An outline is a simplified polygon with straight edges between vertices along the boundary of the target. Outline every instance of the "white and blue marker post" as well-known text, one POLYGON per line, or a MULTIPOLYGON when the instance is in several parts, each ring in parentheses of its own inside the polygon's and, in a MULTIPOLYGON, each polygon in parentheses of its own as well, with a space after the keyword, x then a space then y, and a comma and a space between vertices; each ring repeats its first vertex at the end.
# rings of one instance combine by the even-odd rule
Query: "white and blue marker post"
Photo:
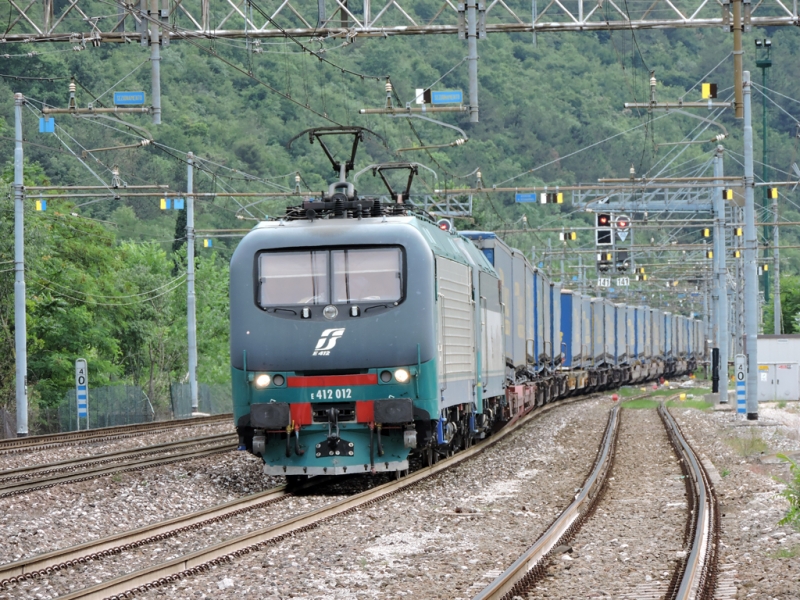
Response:
POLYGON ((743 354, 737 354, 735 357, 735 367, 736 389, 737 414, 744 416, 747 414, 747 390, 746 386, 747 380, 747 356, 743 354))
POLYGON ((89 430, 88 403, 88 374, 87 361, 82 358, 78 358, 75 363, 76 398, 77 402, 77 430, 81 430, 81 418, 85 419, 85 429, 89 430))

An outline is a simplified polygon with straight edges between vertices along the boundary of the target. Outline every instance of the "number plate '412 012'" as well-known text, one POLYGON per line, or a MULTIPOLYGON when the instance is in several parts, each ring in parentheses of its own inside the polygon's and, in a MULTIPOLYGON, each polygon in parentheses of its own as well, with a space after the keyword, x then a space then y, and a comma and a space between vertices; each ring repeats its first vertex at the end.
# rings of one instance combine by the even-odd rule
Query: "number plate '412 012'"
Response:
POLYGON ((351 399, 352 395, 352 390, 349 388, 340 388, 338 389, 320 389, 315 392, 311 392, 311 400, 331 400, 335 399, 339 400, 344 399, 351 399))

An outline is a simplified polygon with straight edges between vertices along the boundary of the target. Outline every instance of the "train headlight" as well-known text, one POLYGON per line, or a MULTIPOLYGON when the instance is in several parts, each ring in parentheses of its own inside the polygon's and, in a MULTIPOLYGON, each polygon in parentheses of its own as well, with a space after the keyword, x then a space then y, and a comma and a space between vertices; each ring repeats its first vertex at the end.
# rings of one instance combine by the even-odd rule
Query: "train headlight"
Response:
POLYGON ((265 374, 259 374, 255 379, 255 383, 256 387, 260 388, 264 388, 269 385, 271 380, 269 375, 265 374))
POLYGON ((328 319, 335 319, 338 314, 338 309, 333 305, 327 305, 323 310, 323 316, 328 319))
POLYGON ((395 371, 394 375, 396 380, 400 383, 405 383, 409 380, 410 376, 409 372, 405 369, 402 368, 395 371))

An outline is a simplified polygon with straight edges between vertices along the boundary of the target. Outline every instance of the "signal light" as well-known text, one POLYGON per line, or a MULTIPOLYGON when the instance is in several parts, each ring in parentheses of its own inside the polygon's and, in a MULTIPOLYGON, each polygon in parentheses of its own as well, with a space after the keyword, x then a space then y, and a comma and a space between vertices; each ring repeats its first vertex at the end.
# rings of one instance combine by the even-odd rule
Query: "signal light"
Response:
POLYGON ((723 200, 733 200, 733 189, 728 188, 723 190, 722 195, 723 193, 723 200))
POLYGON ((741 237, 743 234, 743 229, 740 227, 735 227, 734 230, 734 235, 738 237, 741 237))
POLYGON ((706 258, 711 259, 713 258, 713 251, 710 250, 706 252, 706 258))
POLYGON ((703 237, 707 238, 711 236, 711 230, 708 228, 704 228, 703 231, 703 237))
POLYGON ((734 253, 734 258, 740 258, 741 256, 741 252, 739 250, 735 250, 734 253))
POLYGON ((701 95, 703 99, 708 99, 717 98, 717 84, 713 83, 701 83, 701 95))
POLYGON ((642 275, 637 275, 636 278, 637 281, 646 281, 647 279, 647 274, 640 274, 642 275))
POLYGON ((763 267, 763 271, 766 272, 769 270, 769 264, 764 264, 763 267))
POLYGON ((613 232, 611 229, 611 221, 612 223, 611 215, 607 213, 598 213, 596 216, 596 246, 609 246, 613 245, 613 232))
POLYGON ((573 241, 577 239, 577 232, 572 231, 570 232, 560 232, 559 237, 560 241, 573 241))
POLYGON ((452 223, 447 219, 441 219, 437 222, 437 226, 438 226, 440 230, 448 232, 451 231, 452 227, 452 223))
POLYGON ((640 267, 637 269, 637 273, 643 274, 645 273, 645 269, 644 267, 640 267))
POLYGON ((770 199, 777 199, 778 197, 778 189, 776 188, 768 188, 767 191, 767 198, 770 199))
POLYGON ((549 192, 545 193, 540 193, 540 204, 563 204, 563 192, 549 192))

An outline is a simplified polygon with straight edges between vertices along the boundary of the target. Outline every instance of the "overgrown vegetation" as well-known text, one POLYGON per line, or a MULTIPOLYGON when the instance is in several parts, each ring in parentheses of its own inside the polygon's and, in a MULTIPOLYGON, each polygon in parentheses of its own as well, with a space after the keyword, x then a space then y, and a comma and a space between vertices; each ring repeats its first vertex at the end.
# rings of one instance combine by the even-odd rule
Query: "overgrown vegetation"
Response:
POLYGON ((799 530, 800 530, 800 465, 795 461, 783 454, 777 454, 780 459, 789 463, 791 479, 786 483, 787 487, 780 494, 788 500, 790 506, 786 516, 778 523, 781 525, 790 525, 799 530))
POLYGON ((764 453, 768 449, 768 445, 760 436, 755 427, 747 427, 743 435, 730 435, 726 438, 726 442, 731 446, 738 455, 747 458, 755 456, 764 453))

